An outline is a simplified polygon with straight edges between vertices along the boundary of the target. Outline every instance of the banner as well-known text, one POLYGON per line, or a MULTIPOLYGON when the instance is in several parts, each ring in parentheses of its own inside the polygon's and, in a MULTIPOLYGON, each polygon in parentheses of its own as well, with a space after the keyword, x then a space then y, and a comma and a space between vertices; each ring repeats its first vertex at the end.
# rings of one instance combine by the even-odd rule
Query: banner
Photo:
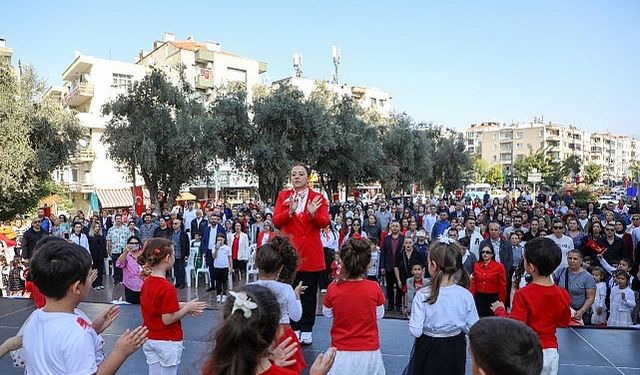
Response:
POLYGON ((143 190, 141 186, 136 186, 134 189, 132 186, 132 191, 135 197, 135 210, 139 218, 145 210, 144 199, 143 190))

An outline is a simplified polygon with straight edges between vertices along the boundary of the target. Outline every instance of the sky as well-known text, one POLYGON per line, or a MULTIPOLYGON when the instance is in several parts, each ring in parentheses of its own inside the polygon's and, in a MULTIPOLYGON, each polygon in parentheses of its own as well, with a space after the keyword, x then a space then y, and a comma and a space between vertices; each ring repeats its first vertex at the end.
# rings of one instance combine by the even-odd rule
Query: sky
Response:
POLYGON ((72 63, 76 49, 86 55, 133 62, 140 49, 150 50, 154 40, 161 40, 165 31, 174 32, 180 41, 192 36, 198 41, 220 41, 224 50, 268 63, 267 79, 273 81, 293 75, 292 54, 303 54, 305 78, 331 79, 333 68, 331 50, 333 44, 341 47, 340 83, 377 87, 392 93, 395 111, 405 112, 415 120, 461 129, 472 124, 488 121, 532 121, 534 116, 550 121, 573 125, 590 132, 601 131, 640 136, 640 1, 605 0, 457 1, 309 1, 121 1, 50 1, 32 0, 4 2, 1 9, 0 35, 14 51, 14 62, 30 63, 51 84, 61 84, 61 73, 72 63))

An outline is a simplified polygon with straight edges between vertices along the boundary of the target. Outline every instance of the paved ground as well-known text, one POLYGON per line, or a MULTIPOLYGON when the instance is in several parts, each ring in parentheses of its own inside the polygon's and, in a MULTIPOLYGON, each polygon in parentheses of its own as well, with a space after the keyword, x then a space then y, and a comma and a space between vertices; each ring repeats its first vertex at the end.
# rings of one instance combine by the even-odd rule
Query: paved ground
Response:
MULTIPOLYGON (((640 357, 635 355, 640 344, 640 334, 635 330, 626 330, 585 328, 581 329, 564 329, 559 331, 560 351, 560 375, 572 374, 587 375, 640 374, 640 357)), ((199 374, 199 369, 209 347, 213 330, 220 319, 220 312, 209 308, 201 318, 186 317, 183 321, 185 336, 185 349, 179 374, 199 374)), ((383 319, 380 324, 381 348, 388 374, 400 374, 407 363, 412 344, 407 328, 407 322, 399 319, 383 319)), ((0 340, 4 340, 16 333, 24 321, 34 308, 29 300, 0 299, 0 340)), ((105 348, 107 352, 111 350, 118 336, 127 328, 133 328, 141 323, 139 307, 123 305, 118 319, 103 335, 106 342, 105 348)), ((319 351, 324 351, 330 344, 330 320, 319 316, 314 333, 314 344, 304 348, 305 356, 310 364, 319 351)), ((120 370, 119 374, 145 374, 147 369, 143 352, 138 351, 128 359, 120 370)), ((10 356, 0 359, 0 375, 23 374, 21 369, 12 368, 10 356)), ((79 306, 91 317, 106 308, 107 304, 86 302, 79 306)))

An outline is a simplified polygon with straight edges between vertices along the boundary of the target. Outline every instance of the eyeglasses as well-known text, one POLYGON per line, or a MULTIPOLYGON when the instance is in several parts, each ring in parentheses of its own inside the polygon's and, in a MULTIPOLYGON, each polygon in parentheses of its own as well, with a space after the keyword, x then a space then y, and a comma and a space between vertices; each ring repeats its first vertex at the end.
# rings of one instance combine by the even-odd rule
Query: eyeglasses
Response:
POLYGON ((635 217, 631 219, 635 221, 640 220, 640 217, 635 217))
POLYGON ((128 243, 128 245, 140 245, 140 243, 138 242, 132 242, 128 243))
POLYGON ((553 229, 564 229, 564 227, 560 226, 554 226, 553 229))
POLYGON ((613 231, 616 229, 612 228, 605 228, 605 231, 613 231))
POLYGON ((490 254, 488 255, 494 254, 490 251, 482 251, 481 254, 490 254))

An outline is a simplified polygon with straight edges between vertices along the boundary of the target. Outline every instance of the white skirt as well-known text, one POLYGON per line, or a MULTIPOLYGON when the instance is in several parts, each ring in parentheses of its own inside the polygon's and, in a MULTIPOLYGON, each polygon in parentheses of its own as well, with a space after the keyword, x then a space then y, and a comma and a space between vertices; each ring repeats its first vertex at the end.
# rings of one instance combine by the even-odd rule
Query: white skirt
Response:
POLYGON ((328 375, 356 375, 360 374, 365 375, 384 375, 386 374, 380 350, 370 351, 343 351, 337 350, 336 357, 334 363, 328 375))
POLYGON ((616 309, 612 309, 609 319, 606 326, 629 326, 633 325, 632 319, 630 311, 619 311, 616 309))
POLYGON ((160 364, 165 367, 176 366, 180 363, 183 349, 183 341, 154 340, 148 339, 143 346, 143 351, 146 357, 147 364, 161 363, 160 364))

